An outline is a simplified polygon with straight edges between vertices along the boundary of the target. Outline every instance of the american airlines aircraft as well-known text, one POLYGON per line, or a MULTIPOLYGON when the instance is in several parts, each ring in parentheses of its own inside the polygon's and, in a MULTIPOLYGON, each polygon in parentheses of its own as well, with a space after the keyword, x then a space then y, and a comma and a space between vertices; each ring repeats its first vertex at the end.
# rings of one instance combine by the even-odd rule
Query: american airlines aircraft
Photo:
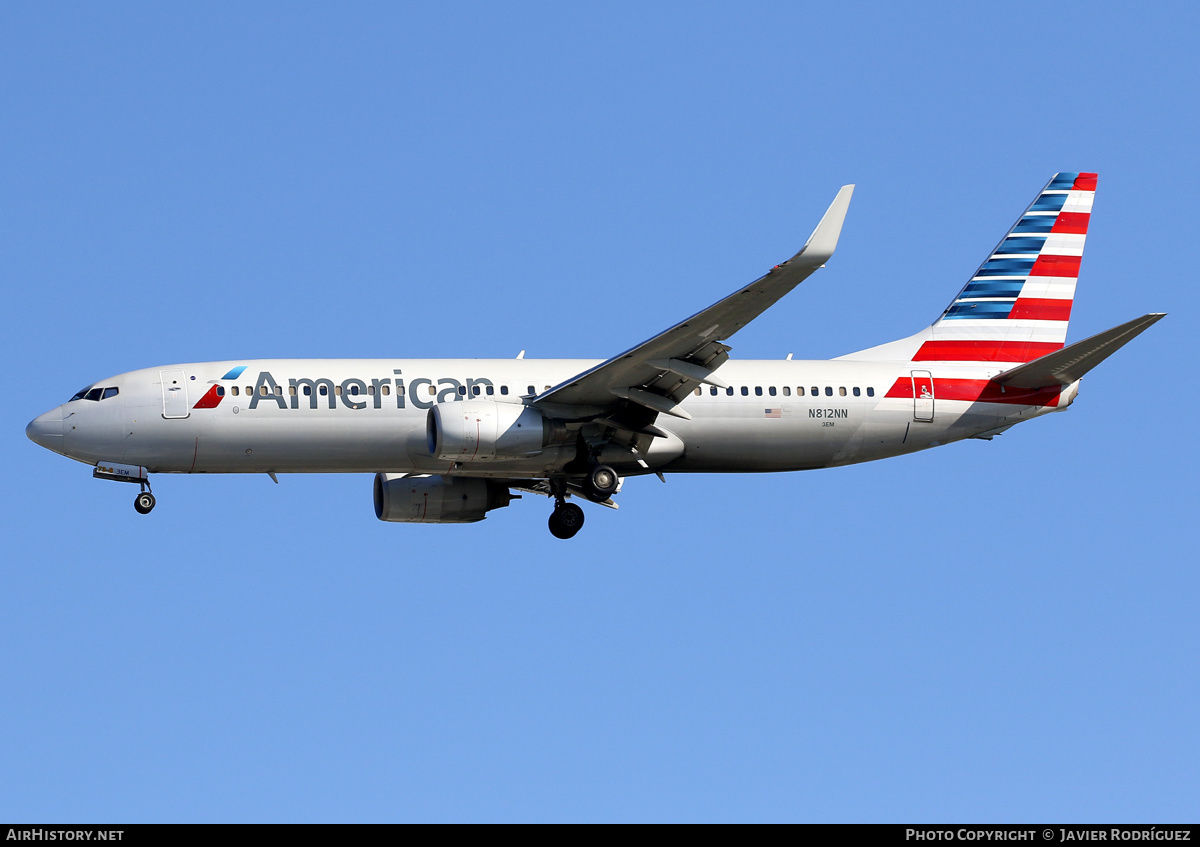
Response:
POLYGON ((473 523, 527 491, 552 497, 551 533, 570 539, 585 521, 572 496, 613 508, 624 477, 652 474, 793 471, 844 465, 895 456, 968 438, 989 439, 1018 423, 1069 407, 1086 373, 1164 315, 1154 312, 1064 347, 1097 178, 1093 173, 1059 173, 1050 180, 934 324, 906 338, 827 361, 739 361, 730 359, 730 338, 827 262, 834 253, 854 186, 842 187, 801 251, 749 285, 652 338, 605 361, 501 359, 254 360, 171 365, 130 372, 96 382, 27 425, 27 437, 43 447, 94 467, 93 477, 139 484, 134 508, 145 515, 154 507, 150 473, 266 473, 374 473, 375 515, 386 522, 473 523))

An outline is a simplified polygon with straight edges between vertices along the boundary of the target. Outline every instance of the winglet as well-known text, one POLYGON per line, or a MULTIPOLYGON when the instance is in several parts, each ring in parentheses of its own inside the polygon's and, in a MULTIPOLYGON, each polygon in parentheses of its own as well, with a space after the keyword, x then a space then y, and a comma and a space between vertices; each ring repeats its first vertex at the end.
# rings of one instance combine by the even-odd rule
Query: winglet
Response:
POLYGON ((842 187, 803 247, 795 258, 803 257, 806 264, 822 265, 834 254, 855 185, 851 184, 842 187))

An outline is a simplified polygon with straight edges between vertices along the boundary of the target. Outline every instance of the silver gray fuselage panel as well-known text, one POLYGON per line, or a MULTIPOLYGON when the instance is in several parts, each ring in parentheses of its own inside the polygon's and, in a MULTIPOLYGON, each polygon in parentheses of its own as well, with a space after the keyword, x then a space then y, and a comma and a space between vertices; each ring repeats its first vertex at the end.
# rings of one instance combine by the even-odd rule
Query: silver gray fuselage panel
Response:
MULTIPOLYGON (((484 399, 521 404, 532 386, 535 395, 597 364, 587 360, 449 360, 269 360, 175 365, 130 372, 96 384, 120 389, 112 399, 72 401, 44 416, 62 417, 62 454, 89 464, 106 461, 145 466, 152 472, 211 473, 405 472, 517 478, 546 476, 575 455, 571 443, 523 459, 453 464, 430 456, 425 425, 430 406, 459 399, 484 399), (226 375, 240 367, 245 369, 234 379, 226 375)), ((932 370, 936 379, 989 380, 1000 368, 906 362, 735 360, 727 362, 716 373, 734 392, 704 386, 680 403, 692 419, 659 416, 657 424, 678 439, 659 439, 643 457, 622 453, 606 457, 623 476, 654 471, 697 472, 791 471, 849 464, 906 453, 987 432, 1067 406, 1073 391, 1056 407, 930 398, 927 411, 914 411, 914 396, 887 396, 917 368, 932 370)))

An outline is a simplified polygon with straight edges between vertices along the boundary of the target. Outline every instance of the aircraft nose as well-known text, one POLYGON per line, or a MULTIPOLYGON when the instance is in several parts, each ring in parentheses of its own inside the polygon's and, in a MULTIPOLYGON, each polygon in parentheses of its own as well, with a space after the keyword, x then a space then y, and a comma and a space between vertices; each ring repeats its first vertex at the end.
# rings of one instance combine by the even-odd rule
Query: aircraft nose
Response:
POLYGON ((29 439, 40 446, 55 452, 61 452, 63 447, 64 417, 60 406, 37 417, 27 425, 26 434, 29 439))

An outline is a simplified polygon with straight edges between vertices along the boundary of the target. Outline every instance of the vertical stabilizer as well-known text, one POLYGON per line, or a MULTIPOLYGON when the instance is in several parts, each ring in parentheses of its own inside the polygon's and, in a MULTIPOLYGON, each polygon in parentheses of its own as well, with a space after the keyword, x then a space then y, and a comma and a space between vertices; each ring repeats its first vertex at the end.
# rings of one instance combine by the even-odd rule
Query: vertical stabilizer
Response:
POLYGON ((1023 363, 1060 349, 1064 346, 1097 180, 1095 173, 1059 173, 1050 181, 932 327, 932 335, 913 356, 915 361, 955 361, 1023 363))
POLYGON ((914 361, 1022 364, 1061 349, 1064 345, 1097 182, 1097 173, 1056 173, 933 325, 911 338, 841 357, 849 359, 910 359, 914 361))

